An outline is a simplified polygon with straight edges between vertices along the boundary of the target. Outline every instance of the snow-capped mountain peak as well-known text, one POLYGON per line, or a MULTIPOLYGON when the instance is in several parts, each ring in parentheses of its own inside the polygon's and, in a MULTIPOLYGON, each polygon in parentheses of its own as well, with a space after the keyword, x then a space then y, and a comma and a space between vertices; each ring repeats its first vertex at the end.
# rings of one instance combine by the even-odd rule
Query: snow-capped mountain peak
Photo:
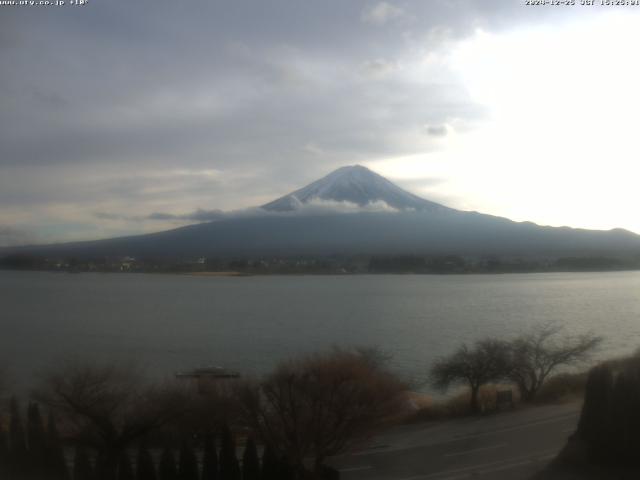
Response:
POLYGON ((448 208, 421 198, 402 189, 383 177, 365 167, 358 165, 352 165, 339 168, 322 178, 298 190, 262 206, 263 209, 274 211, 294 211, 305 205, 318 201, 347 203, 363 207, 373 204, 383 203, 394 210, 416 210, 420 211, 429 210, 433 211, 442 210, 448 210, 448 208))

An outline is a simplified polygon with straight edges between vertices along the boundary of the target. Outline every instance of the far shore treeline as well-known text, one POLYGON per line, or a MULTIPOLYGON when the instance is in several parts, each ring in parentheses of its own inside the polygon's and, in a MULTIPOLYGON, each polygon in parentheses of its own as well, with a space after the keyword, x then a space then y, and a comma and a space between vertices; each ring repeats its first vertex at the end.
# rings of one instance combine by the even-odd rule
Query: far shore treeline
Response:
POLYGON ((17 270, 80 272, 157 273, 238 273, 247 275, 282 274, 458 274, 560 272, 572 272, 640 270, 640 256, 592 256, 554 257, 470 256, 448 255, 435 256, 407 255, 312 256, 260 257, 253 258, 241 257, 162 258, 124 256, 91 258, 79 257, 48 257, 30 254, 14 253, 0 257, 0 269, 17 270))

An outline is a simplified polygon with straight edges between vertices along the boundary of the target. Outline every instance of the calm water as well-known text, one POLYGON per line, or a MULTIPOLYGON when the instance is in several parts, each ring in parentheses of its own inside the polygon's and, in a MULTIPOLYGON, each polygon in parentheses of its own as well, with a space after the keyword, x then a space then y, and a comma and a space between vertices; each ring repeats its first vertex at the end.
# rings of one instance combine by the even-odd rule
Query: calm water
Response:
POLYGON ((640 346, 640 272, 442 276, 415 275, 335 276, 288 276, 228 278, 130 274, 65 274, 0 271, 0 357, 16 379, 31 378, 31 374, 63 356, 136 359, 151 373, 167 376, 178 370, 203 365, 222 365, 249 373, 265 372, 278 361, 299 352, 315 351, 333 345, 378 345, 394 354, 394 366, 415 378, 423 376, 433 358, 450 352, 460 343, 489 335, 506 336, 519 333, 529 325, 548 320, 562 320, 572 332, 590 331, 607 336, 602 356, 631 352, 640 346))

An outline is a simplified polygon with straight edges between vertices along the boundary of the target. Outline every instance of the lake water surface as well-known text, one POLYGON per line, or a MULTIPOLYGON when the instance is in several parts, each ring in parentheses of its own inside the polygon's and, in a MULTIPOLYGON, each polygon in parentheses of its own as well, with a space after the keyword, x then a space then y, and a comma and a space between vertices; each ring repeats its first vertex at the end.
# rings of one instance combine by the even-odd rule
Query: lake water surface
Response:
POLYGON ((461 343, 487 336, 509 337, 537 323, 552 320, 562 321, 574 333, 589 331, 606 336, 602 357, 631 352, 640 347, 640 272, 479 275, 399 275, 205 277, 174 275, 120 274, 72 274, 0 271, 0 358, 16 380, 25 379, 62 357, 135 360, 155 375, 170 375, 179 370, 204 365, 219 365, 255 375, 269 370, 275 363, 297 353, 315 351, 335 345, 379 346, 394 354, 392 365, 414 379, 422 378, 434 358, 450 352, 461 343))

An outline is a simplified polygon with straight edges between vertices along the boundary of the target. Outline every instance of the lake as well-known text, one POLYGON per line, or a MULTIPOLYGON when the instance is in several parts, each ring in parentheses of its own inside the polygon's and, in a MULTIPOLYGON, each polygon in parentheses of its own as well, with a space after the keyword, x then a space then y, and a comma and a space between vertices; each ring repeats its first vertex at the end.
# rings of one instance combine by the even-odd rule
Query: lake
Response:
POLYGON ((640 272, 512 274, 502 275, 399 275, 202 277, 182 275, 20 272, 0 271, 0 358, 19 386, 62 357, 131 360, 139 362, 151 375, 168 376, 177 371, 203 365, 220 365, 251 375, 268 371, 275 363, 298 353, 322 350, 333 345, 379 346, 393 354, 393 367, 414 379, 422 379, 434 358, 452 352, 460 343, 488 336, 507 337, 523 331, 534 324, 551 320, 563 321, 572 334, 590 331, 607 337, 599 357, 630 353, 640 346, 640 272))

